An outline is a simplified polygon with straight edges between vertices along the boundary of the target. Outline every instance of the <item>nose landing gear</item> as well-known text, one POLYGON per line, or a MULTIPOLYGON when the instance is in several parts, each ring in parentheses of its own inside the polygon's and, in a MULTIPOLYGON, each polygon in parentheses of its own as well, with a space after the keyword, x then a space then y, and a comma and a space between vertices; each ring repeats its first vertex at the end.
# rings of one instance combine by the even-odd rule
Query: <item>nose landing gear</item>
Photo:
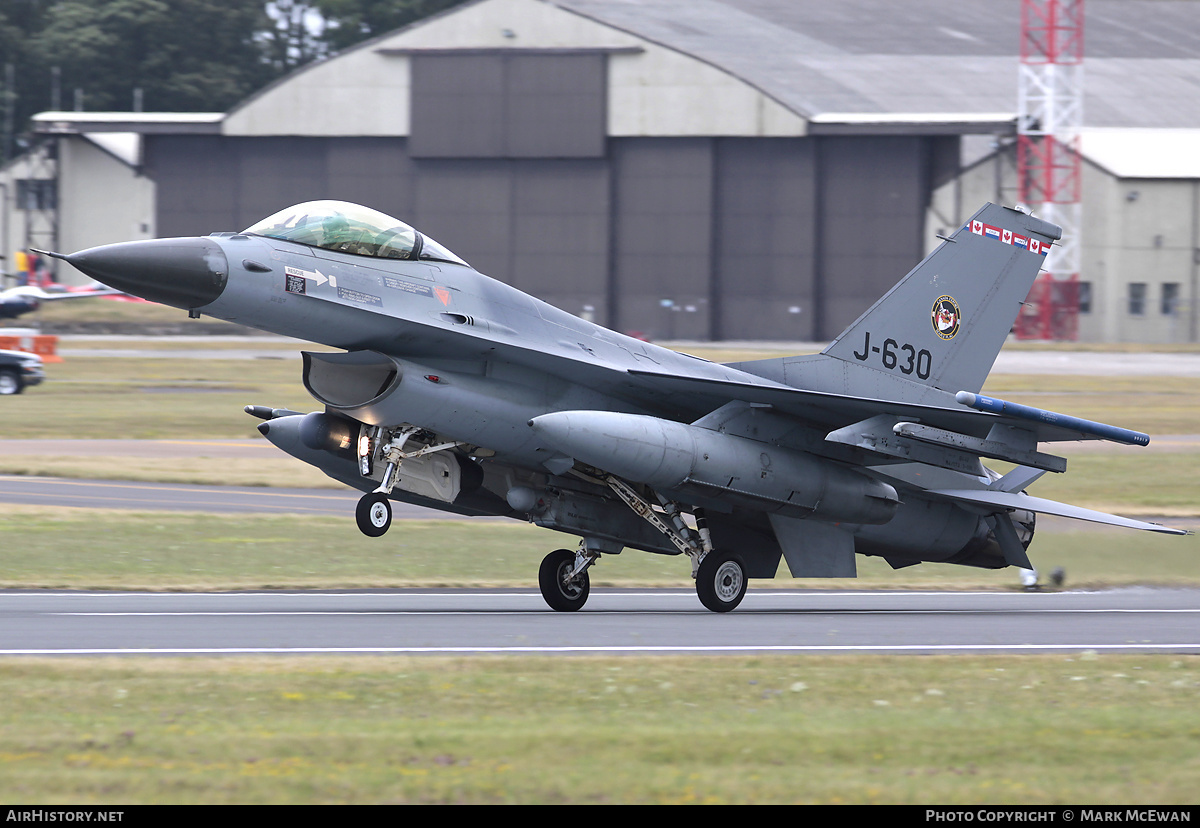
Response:
POLYGON ((360 475, 381 481, 379 487, 360 498, 356 510, 356 522, 361 532, 370 537, 380 537, 388 531, 392 518, 389 496, 396 486, 406 491, 416 491, 427 496, 452 502, 459 492, 458 465, 451 456, 448 463, 437 464, 434 456, 447 457, 449 453, 466 445, 463 441, 438 441, 435 436, 417 427, 407 425, 394 428, 371 426, 361 424, 357 449, 360 475), (412 472, 409 483, 401 482, 399 472, 403 461, 410 461, 412 472), (377 477, 372 474, 378 463, 383 464, 382 476, 377 477), (405 447, 412 438, 416 447, 406 451, 405 447))

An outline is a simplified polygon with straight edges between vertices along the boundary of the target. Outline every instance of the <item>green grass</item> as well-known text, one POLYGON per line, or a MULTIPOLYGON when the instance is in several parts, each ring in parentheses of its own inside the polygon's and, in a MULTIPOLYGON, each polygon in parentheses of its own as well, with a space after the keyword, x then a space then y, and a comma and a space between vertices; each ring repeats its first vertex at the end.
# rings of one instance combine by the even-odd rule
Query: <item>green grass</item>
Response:
POLYGON ((243 413, 244 406, 251 403, 307 411, 320 408, 302 387, 300 359, 226 360, 73 357, 61 363, 46 366, 47 381, 18 396, 6 398, 0 413, 4 438, 145 439, 260 438, 255 427, 261 422, 243 413))
MULTIPOLYGON (((1108 453, 1071 455, 1067 474, 1047 475, 1029 489, 1032 494, 1095 509, 1129 515, 1200 517, 1200 448, 1171 454, 1144 452, 1134 448, 1108 453)), ((192 484, 346 489, 318 470, 283 454, 266 459, 212 457, 158 458, 119 454, 75 457, 68 454, 25 455, 0 455, 0 474, 192 484)), ((1010 467, 997 462, 989 464, 1001 472, 1010 467)))
MULTIPOLYGON (((1188 377, 1134 377, 993 375, 984 386, 984 392, 1010 401, 1132 429, 1150 434, 1152 445, 1155 435, 1200 434, 1200 382, 1188 377)), ((1043 444, 1042 450, 1055 452, 1056 444, 1043 444)))
MULTIPOLYGON (((379 540, 360 535, 349 512, 344 519, 270 515, 213 517, 206 515, 13 507, 0 522, 0 587, 64 588, 177 589, 335 588, 421 586, 535 586, 540 559, 553 548, 574 547, 574 538, 514 521, 404 521, 379 540)), ((1075 531, 1041 530, 1030 549, 1031 560, 1043 571, 1065 567, 1070 588, 1144 584, 1200 585, 1200 540, 1074 524, 1075 531)), ((773 581, 754 581, 754 588, 1017 589, 1017 579, 1011 570, 983 570, 945 564, 927 564, 895 570, 879 559, 858 557, 859 579, 791 579, 785 575, 773 581)), ((689 563, 684 558, 629 551, 605 557, 590 571, 593 586, 692 585, 689 563)))
POLYGON ((230 334, 240 334, 248 331, 243 327, 207 318, 200 322, 189 320, 185 311, 149 302, 135 302, 99 298, 92 300, 72 300, 44 302, 37 311, 16 318, 0 321, 0 329, 37 327, 50 334, 68 326, 73 330, 89 329, 94 330, 133 331, 155 333, 166 329, 197 333, 207 330, 217 330, 230 334))
POLYGON ((344 485, 334 481, 322 472, 278 451, 278 456, 269 459, 216 457, 157 458, 119 454, 90 456, 73 456, 66 454, 0 456, 0 474, 110 480, 191 484, 304 488, 347 489, 344 485))
MULTIPOLYGON (((259 439, 256 421, 241 410, 250 403, 308 411, 318 407, 300 384, 300 365, 298 359, 215 360, 70 357, 65 363, 50 365, 48 382, 21 395, 3 400, 0 429, 6 438, 259 439)), ((1033 492, 1099 509, 1144 514, 1200 515, 1199 444, 1170 454, 1156 451, 1153 435, 1200 434, 1200 384, 1185 378, 1022 377, 1000 375, 992 378, 985 390, 1012 400, 1145 431, 1152 435, 1151 448, 1109 447, 1102 453, 1080 453, 1073 444, 1045 445, 1044 450, 1065 452, 1070 458, 1067 475, 1046 475, 1033 492)), ((0 447, 0 473, 110 477, 152 481, 266 485, 283 480, 295 486, 328 486, 328 478, 281 455, 276 461, 259 464, 214 460, 159 460, 123 457, 85 459, 72 456, 65 450, 39 457, 5 456, 0 447)))
MULTIPOLYGON (((605 658, 374 658, 8 659, 0 662, 0 776, 7 799, 28 804, 251 803, 696 803, 1191 804, 1200 772, 1200 731, 1195 714, 1200 657, 1081 655, 1074 656, 605 658)), ((487 585, 533 587, 540 557, 572 539, 514 522, 413 521, 374 541, 360 536, 351 518, 247 517, 10 507, 0 519, 0 587, 147 589, 487 585)), ((50 381, 0 405, 0 431, 9 438, 258 438, 247 402, 312 411, 295 360, 215 361, 73 357, 49 368, 50 381)), ((1066 568, 1068 588, 1144 584, 1200 585, 1198 540, 1045 521, 1029 553, 1039 569, 1066 568)), ((1190 380, 995 377, 988 393, 1161 434, 1196 434, 1199 391, 1190 380)), ((1035 494, 1155 513, 1200 515, 1194 452, 1125 451, 1071 455, 1068 475, 1044 477, 1035 494)), ((257 469, 219 459, 151 461, 117 457, 80 461, 68 452, 36 459, 1 456, 0 471, 259 484, 283 479, 295 486, 304 467, 286 457, 257 469)), ((859 558, 859 581, 756 581, 752 587, 1016 589, 1014 574, 928 564, 896 571, 876 559, 859 558)), ((591 572, 594 586, 690 585, 688 562, 630 551, 601 561, 591 572)))
MULTIPOLYGON (((0 523, 0 576, 4 584, 50 586, 228 587, 436 584, 529 584, 543 553, 574 540, 518 524, 412 524, 380 541, 364 540, 347 521, 308 522, 301 534, 290 519, 224 517, 219 521, 188 515, 129 516, 118 513, 66 512, 56 516, 17 508, 0 523), (483 543, 498 553, 484 556, 473 552, 483 543)), ((261 439, 242 407, 249 402, 306 410, 317 407, 299 384, 299 360, 110 359, 75 357, 51 367, 48 383, 3 403, 3 434, 11 438, 261 439)), ((1034 494, 1117 513, 1200 517, 1200 450, 1164 451, 1123 447, 1088 453, 1064 444, 1070 466, 1066 475, 1047 475, 1032 488, 1034 494)), ((987 390, 1014 399, 1161 433, 1199 433, 1200 389, 1193 381, 1164 378, 1028 377, 998 376, 987 390)), ((1196 582, 1195 541, 1126 531, 1097 531, 1093 525, 1077 524, 1074 533, 1040 531, 1030 554, 1042 570, 1065 565, 1073 578, 1096 584, 1196 582)), ((137 480, 251 485, 334 486, 323 474, 285 456, 262 462, 212 458, 73 457, 65 440, 60 450, 35 458, 0 454, 0 473, 108 477, 137 480)), ((874 559, 860 559, 860 587, 1012 586, 1012 574, 929 565, 894 572, 874 559)), ((631 551, 592 570, 598 584, 687 583, 685 563, 631 551)))
MULTIPOLYGON (((110 358, 71 355, 65 362, 47 365, 48 381, 18 397, 5 400, 1 413, 5 437, 123 437, 127 438, 256 436, 256 422, 241 412, 248 402, 307 411, 319 407, 302 387, 297 353, 306 345, 282 345, 268 338, 262 349, 277 350, 282 358, 249 360, 137 358, 110 358)), ((1200 433, 1200 384, 1191 378, 1167 377, 1024 376, 997 375, 990 378, 984 391, 1010 400, 1159 435, 1200 433)), ((171 350, 181 345, 170 340, 133 343, 116 339, 93 343, 75 343, 73 347, 130 347, 171 350)), ((704 354, 733 359, 763 355, 709 350, 704 354)))
POLYGON ((1085 506, 1102 511, 1126 512, 1130 514, 1183 515, 1200 516, 1200 450, 1175 453, 1139 453, 1137 448, 1130 448, 1127 453, 1081 454, 1069 457, 1067 473, 1061 474, 1048 474, 1029 488, 1030 494, 1085 506))
POLYGON ((1195 715, 1200 657, 1081 655, 1066 657, 745 657, 624 659, 602 658, 393 658, 9 660, 0 665, 5 712, 0 728, 0 769, 7 798, 25 804, 352 803, 696 804, 700 803, 971 804, 1192 804, 1200 767, 1200 728, 1195 715))

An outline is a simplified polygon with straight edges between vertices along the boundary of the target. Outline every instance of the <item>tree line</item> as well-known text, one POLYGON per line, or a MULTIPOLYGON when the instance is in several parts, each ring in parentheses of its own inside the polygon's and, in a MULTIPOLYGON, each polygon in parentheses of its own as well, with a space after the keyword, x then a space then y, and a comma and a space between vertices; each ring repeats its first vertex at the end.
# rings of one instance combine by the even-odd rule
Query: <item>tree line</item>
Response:
POLYGON ((46 110, 195 112, 224 111, 257 90, 301 66, 465 1, 462 0, 147 0, 5 0, 0 6, 0 95, 1 165, 23 148, 30 117, 46 110))

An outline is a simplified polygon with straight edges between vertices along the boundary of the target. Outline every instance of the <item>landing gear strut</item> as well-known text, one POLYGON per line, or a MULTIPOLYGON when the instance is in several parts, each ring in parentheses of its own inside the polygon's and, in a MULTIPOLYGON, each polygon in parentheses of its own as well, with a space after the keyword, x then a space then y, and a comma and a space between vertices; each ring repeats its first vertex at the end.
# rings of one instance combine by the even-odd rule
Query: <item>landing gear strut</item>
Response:
POLYGON ((678 549, 692 560, 698 598, 707 609, 720 613, 729 612, 738 606, 746 593, 747 581, 745 562, 737 554, 714 549, 705 511, 699 508, 692 510, 696 524, 694 529, 684 522, 680 506, 657 492, 651 492, 658 501, 658 509, 631 486, 615 476, 609 475, 601 478, 633 511, 661 532, 678 549))

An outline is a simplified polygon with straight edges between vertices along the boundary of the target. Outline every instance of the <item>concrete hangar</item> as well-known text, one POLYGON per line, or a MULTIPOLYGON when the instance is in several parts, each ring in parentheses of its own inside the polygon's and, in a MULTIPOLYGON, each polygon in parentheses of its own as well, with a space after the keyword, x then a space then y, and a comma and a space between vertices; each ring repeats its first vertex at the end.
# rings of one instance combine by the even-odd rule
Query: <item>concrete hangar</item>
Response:
MULTIPOLYGON (((129 169, 144 216, 110 239, 84 238, 83 226, 114 198, 111 180, 88 192, 89 170, 75 160, 119 155, 59 149, 59 189, 76 197, 61 207, 58 243, 67 250, 106 241, 240 229, 288 204, 322 197, 361 202, 411 222, 490 275, 604 325, 661 339, 824 340, 834 336, 985 200, 1016 201, 1009 147, 1015 130, 1019 0, 477 0, 303 68, 221 115, 44 113, 38 129, 76 144, 135 134, 141 146, 129 169)), ((1081 339, 1194 340, 1200 201, 1195 165, 1200 127, 1200 3, 1192 0, 1088 0, 1085 122, 1112 131, 1139 129, 1193 141, 1190 164, 1158 163, 1154 176, 1141 177, 1136 140, 1089 167, 1083 265, 1089 303, 1080 324, 1081 339), (1128 302, 1129 282, 1144 285, 1140 308, 1128 302), (1171 303, 1156 303, 1166 284, 1176 285, 1171 303)))

